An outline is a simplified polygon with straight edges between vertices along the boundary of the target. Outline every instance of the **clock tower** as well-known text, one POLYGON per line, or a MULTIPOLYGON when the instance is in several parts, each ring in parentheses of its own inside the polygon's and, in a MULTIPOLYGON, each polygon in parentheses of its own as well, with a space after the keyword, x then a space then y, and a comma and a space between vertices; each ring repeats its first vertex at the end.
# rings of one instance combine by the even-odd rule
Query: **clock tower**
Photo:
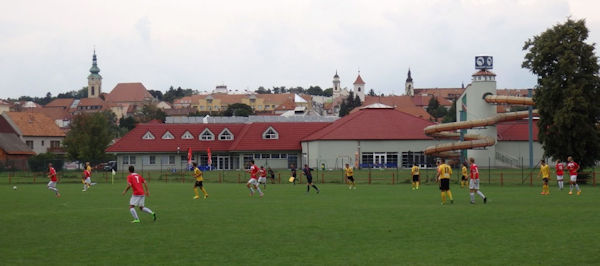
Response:
POLYGON ((100 70, 97 65, 97 58, 94 49, 92 66, 90 69, 90 73, 88 76, 88 98, 98 98, 101 93, 102 76, 99 74, 100 70))

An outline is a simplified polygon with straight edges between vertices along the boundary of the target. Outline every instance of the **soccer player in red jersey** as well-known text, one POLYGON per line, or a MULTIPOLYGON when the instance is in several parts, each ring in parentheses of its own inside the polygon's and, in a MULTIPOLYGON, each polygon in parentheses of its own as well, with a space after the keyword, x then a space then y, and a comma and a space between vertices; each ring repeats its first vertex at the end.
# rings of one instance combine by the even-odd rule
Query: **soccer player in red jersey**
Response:
POLYGON ((263 189, 266 189, 267 178, 267 174, 266 170, 262 165, 259 170, 259 172, 258 185, 263 184, 263 189))
POLYGON ((87 190, 91 185, 91 174, 90 170, 87 169, 89 168, 85 168, 83 172, 82 180, 83 186, 83 190, 81 191, 87 191, 87 190))
POLYGON ((53 167, 52 163, 49 163, 48 166, 48 176, 50 179, 50 180, 47 186, 49 190, 53 190, 55 193, 56 197, 60 197, 61 195, 56 187, 57 181, 58 181, 56 172, 54 168, 53 167))
POLYGON ((140 220, 136 211, 135 208, 137 205, 141 211, 151 214, 153 216, 153 220, 156 221, 157 217, 155 212, 144 206, 145 200, 145 196, 149 196, 149 191, 147 183, 144 178, 140 175, 136 173, 133 165, 129 166, 130 173, 127 178, 128 185, 122 194, 125 195, 131 187, 133 192, 130 201, 130 212, 134 219, 131 223, 140 223, 140 220))
POLYGON ((563 184, 564 177, 563 179, 564 171, 564 164, 559 160, 561 159, 557 159, 556 162, 555 168, 557 179, 558 186, 561 191, 564 187, 564 182, 563 184))
POLYGON ((477 193, 483 200, 484 204, 487 203, 487 197, 480 191, 479 190, 479 176, 478 167, 475 163, 475 159, 471 157, 470 159, 469 157, 470 167, 470 179, 469 183, 470 195, 471 204, 475 204, 475 199, 474 194, 477 193))
POLYGON ((247 186, 250 191, 250 196, 253 196, 255 192, 254 191, 255 188, 259 193, 260 197, 263 197, 263 193, 260 188, 258 182, 258 176, 259 168, 254 164, 254 160, 250 160, 250 168, 248 171, 250 174, 250 178, 247 183, 247 186))
POLYGON ((567 169, 569 170, 570 178, 570 188, 569 195, 573 195, 573 187, 575 186, 577 190, 577 195, 581 195, 581 190, 577 183, 577 173, 579 169, 579 165, 575 162, 574 162, 572 157, 570 155, 568 158, 567 169))

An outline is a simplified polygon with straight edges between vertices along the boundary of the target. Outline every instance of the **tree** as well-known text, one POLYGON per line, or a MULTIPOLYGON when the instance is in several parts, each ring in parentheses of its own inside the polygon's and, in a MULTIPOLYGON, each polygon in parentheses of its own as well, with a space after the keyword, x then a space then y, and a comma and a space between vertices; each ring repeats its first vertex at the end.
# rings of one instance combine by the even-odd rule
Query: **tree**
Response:
POLYGON ((444 117, 447 113, 447 109, 443 106, 440 105, 439 102, 435 96, 430 99, 430 100, 427 107, 427 111, 431 116, 435 118, 436 122, 439 118, 444 117))
POLYGON ((352 91, 350 91, 348 97, 342 101, 341 105, 340 106, 339 116, 342 117, 350 113, 354 108, 359 107, 362 105, 360 98, 357 94, 356 97, 352 91))
POLYGON ((159 101, 162 101, 163 95, 163 93, 161 91, 157 90, 148 90, 149 93, 155 98, 159 101))
POLYGON ((251 106, 247 105, 243 103, 235 103, 230 105, 229 105, 225 111, 223 112, 223 116, 241 116, 248 117, 248 116, 253 114, 254 112, 251 106))
POLYGON ((311 86, 305 91, 306 93, 306 94, 319 96, 323 95, 323 90, 318 86, 311 86))
POLYGON ((255 93, 260 94, 271 94, 270 88, 269 90, 268 90, 261 86, 256 90, 255 89, 255 93))
POLYGON ((105 160, 110 157, 106 155, 105 150, 113 138, 110 128, 112 127, 111 123, 103 113, 99 112, 95 113, 83 113, 75 116, 70 124, 71 128, 64 140, 63 144, 69 158, 83 162, 88 161, 95 164, 105 160))
POLYGON ((330 97, 332 97, 333 93, 333 88, 328 88, 323 91, 323 96, 330 97))
POLYGON ((368 93, 369 96, 376 96, 376 95, 373 89, 370 89, 368 93))
POLYGON ((128 117, 123 117, 119 119, 119 126, 120 128, 124 128, 128 131, 132 130, 136 126, 138 122, 136 121, 134 117, 130 116, 128 117))
POLYGON ((145 123, 152 120, 158 120, 162 122, 164 122, 166 117, 166 113, 162 110, 154 105, 150 104, 147 104, 143 106, 141 114, 139 118, 139 122, 145 123))
POLYGON ((454 99, 452 103, 451 108, 448 110, 446 115, 444 116, 442 121, 443 123, 456 122, 456 109, 457 99, 454 99))
POLYGON ((559 24, 526 41, 523 48, 526 53, 522 67, 528 69, 538 77, 533 100, 541 118, 537 121, 539 130, 538 137, 544 149, 544 156, 565 160, 570 155, 583 167, 592 166, 600 157, 600 132, 596 123, 600 117, 600 106, 596 102, 600 94, 600 84, 598 59, 594 52, 594 44, 585 43, 589 33, 584 20, 576 20, 568 19, 564 24, 559 24))

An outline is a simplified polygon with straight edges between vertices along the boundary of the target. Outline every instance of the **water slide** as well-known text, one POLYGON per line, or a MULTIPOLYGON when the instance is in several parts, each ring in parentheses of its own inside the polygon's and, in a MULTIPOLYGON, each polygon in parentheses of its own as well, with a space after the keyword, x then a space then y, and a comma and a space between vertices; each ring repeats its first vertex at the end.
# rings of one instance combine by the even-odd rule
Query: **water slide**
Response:
MULTIPOLYGON (((529 117, 529 111, 514 112, 500 113, 494 116, 488 118, 465 121, 440 124, 429 126, 424 129, 425 134, 431 137, 439 139, 451 139, 460 140, 460 134, 457 130, 474 128, 492 126, 500 122, 518 120, 529 117)), ((484 136, 476 134, 464 134, 462 141, 448 143, 427 147, 424 152, 426 155, 436 155, 442 157, 457 157, 460 155, 456 151, 466 149, 482 148, 495 145, 496 141, 495 137, 484 136)), ((484 99, 487 103, 494 104, 526 105, 530 106, 534 105, 532 98, 526 97, 487 95, 484 99)), ((533 110, 533 115, 538 115, 537 110, 533 110)))

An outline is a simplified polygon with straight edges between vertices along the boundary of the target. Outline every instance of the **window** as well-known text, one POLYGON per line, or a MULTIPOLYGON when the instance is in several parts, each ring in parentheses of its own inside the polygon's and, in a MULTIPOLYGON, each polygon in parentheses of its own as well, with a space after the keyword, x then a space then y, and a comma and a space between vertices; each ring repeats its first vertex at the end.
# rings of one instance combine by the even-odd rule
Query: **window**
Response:
POLYGON ((29 140, 28 141, 27 139, 26 144, 30 149, 33 149, 34 147, 33 141, 29 140))
POLYGON ((183 164, 184 162, 187 163, 187 155, 181 155, 180 159, 183 164))
POLYGON ((362 153, 362 159, 361 161, 362 165, 366 165, 363 167, 367 168, 371 168, 370 167, 373 163, 373 153, 371 152, 364 152, 366 153, 362 153))
POLYGON ((219 140, 233 140, 234 138, 232 133, 226 128, 219 134, 219 140))
POLYGON ((59 148, 60 146, 60 141, 50 141, 50 147, 53 148, 59 148))
POLYGON ((41 146, 44 146, 45 145, 45 141, 43 140, 41 140, 41 146))
POLYGON ((154 135, 149 131, 147 131, 142 138, 142 139, 147 140, 151 140, 155 139, 154 135))
POLYGON ((175 157, 174 155, 170 155, 168 159, 168 163, 172 165, 175 164, 175 157))
POLYGON ((149 158, 149 164, 153 165, 156 164, 156 156, 152 155, 150 155, 149 158))
POLYGON ((271 158, 274 159, 279 159, 280 158, 280 154, 271 154, 271 158))
POLYGON ((181 139, 194 139, 193 135, 188 131, 186 131, 181 137, 181 139))
POLYGON ((254 158, 256 159, 260 159, 261 158, 261 154, 254 154, 254 158))
POLYGON ((432 156, 427 156, 422 152, 413 152, 410 151, 406 152, 402 152, 401 157, 402 155, 402 158, 401 167, 405 168, 409 168, 412 167, 412 164, 415 163, 420 166, 422 166, 433 167, 434 163, 434 157, 432 156))
POLYGON ((213 133, 207 128, 200 134, 199 138, 201 141, 205 141, 214 140, 215 137, 213 133))
POLYGON ((262 154, 261 157, 263 159, 269 159, 270 158, 270 154, 262 154))
POLYGON ((244 154, 243 157, 243 164, 242 168, 244 168, 248 167, 250 161, 253 160, 253 155, 251 154, 244 154))
POLYGON ((272 127, 269 127, 263 134, 263 139, 278 139, 278 134, 276 130, 272 127))
POLYGON ((123 156, 123 164, 128 164, 135 165, 136 163, 136 156, 130 155, 127 155, 123 156))
POLYGON ((280 156, 281 159, 286 159, 288 157, 287 154, 281 154, 281 158, 280 156))
POLYGON ((174 139, 174 136, 168 131, 166 131, 161 138, 164 139, 174 139))
POLYGON ((204 106, 199 106, 199 110, 202 110, 200 111, 204 110, 204 106))
POLYGON ((258 108, 259 110, 262 109, 262 105, 258 105, 258 108))

